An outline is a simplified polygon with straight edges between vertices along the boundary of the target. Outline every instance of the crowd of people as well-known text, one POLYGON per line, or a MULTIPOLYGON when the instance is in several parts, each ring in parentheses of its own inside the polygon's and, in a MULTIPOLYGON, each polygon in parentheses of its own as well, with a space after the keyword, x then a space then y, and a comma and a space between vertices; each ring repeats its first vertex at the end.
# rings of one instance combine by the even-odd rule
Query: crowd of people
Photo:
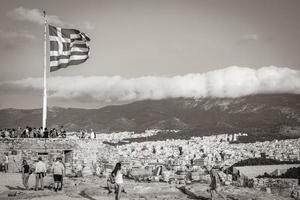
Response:
MULTIPOLYGON (((48 129, 48 128, 43 129, 42 127, 38 128, 34 128, 27 126, 24 128, 19 127, 17 128, 8 128, 0 129, 0 138, 65 138, 67 137, 67 133, 63 126, 59 128, 53 128, 49 130, 48 129)), ((77 138, 86 139, 94 139, 96 138, 96 134, 93 130, 92 128, 90 132, 81 129, 77 131, 72 133, 68 133, 71 135, 75 135, 77 138)))
POLYGON ((27 126, 24 128, 19 127, 17 128, 8 128, 0 129, 0 138, 65 138, 66 136, 66 132, 63 126, 62 125, 59 129, 53 128, 49 130, 48 129, 48 128, 43 129, 42 127, 38 128, 34 128, 27 126))

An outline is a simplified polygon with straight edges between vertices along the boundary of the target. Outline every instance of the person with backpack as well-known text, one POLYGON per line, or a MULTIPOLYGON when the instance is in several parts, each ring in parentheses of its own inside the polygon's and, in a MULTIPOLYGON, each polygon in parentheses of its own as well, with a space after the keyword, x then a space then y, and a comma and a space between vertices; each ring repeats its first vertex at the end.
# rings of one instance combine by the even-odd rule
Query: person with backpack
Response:
POLYGON ((211 200, 215 200, 217 195, 221 196, 222 198, 226 200, 226 196, 220 192, 220 181, 221 183, 219 175, 215 168, 212 168, 210 171, 210 179, 211 177, 210 190, 211 200))
POLYGON ((58 157, 60 158, 57 158, 55 163, 53 164, 52 168, 53 172, 54 184, 54 189, 56 193, 57 191, 58 190, 62 190, 63 180, 63 176, 65 172, 65 168, 63 164, 62 163, 62 158, 58 157))

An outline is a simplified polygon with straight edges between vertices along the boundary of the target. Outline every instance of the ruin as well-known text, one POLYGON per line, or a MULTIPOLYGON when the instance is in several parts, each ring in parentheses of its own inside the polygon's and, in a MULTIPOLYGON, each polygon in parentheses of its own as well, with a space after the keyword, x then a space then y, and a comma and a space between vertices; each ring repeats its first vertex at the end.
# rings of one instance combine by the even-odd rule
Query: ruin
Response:
POLYGON ((9 161, 9 172, 19 172, 21 168, 22 160, 26 159, 31 166, 40 156, 50 169, 53 161, 58 157, 62 157, 66 167, 66 173, 71 174, 78 171, 86 175, 90 175, 94 173, 95 164, 99 156, 103 149, 108 147, 104 144, 103 144, 101 140, 81 139, 59 138, 21 138, 15 139, 7 138, 0 139, 0 158, 3 158, 5 153, 8 153, 9 161))

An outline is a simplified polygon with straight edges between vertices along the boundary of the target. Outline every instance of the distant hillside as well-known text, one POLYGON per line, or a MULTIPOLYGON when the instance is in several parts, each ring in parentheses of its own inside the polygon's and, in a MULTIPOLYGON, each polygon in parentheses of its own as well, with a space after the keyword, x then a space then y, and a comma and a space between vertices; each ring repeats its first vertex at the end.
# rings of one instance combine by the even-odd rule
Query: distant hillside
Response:
MULTIPOLYGON (((182 98, 158 100, 148 100, 140 101, 124 105, 113 106, 109 106, 97 109, 59 108, 55 107, 48 110, 48 127, 64 125, 68 130, 91 129, 102 132, 121 131, 142 131, 146 129, 176 129, 183 130, 182 134, 193 136, 194 135, 204 135, 228 132, 236 132, 245 131, 253 134, 266 135, 276 135, 281 134, 289 137, 290 134, 298 138, 300 127, 300 95, 286 94, 271 94, 269 95, 255 95, 238 98, 216 98, 186 99, 182 98)), ((42 109, 25 110, 15 109, 4 109, 0 111, 0 128, 22 126, 23 127, 27 125, 37 127, 41 127, 42 109)))

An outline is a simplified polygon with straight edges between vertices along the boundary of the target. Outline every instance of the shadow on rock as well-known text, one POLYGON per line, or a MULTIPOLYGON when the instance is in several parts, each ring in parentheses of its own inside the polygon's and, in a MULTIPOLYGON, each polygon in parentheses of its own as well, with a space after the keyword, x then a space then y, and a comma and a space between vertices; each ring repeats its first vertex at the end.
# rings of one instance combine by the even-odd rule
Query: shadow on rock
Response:
POLYGON ((10 190, 25 190, 25 188, 19 186, 15 187, 10 186, 6 185, 4 186, 6 187, 10 190))
POLYGON ((97 200, 92 197, 86 194, 85 190, 82 191, 78 194, 84 198, 91 200, 97 200))
POLYGON ((177 187, 177 189, 178 189, 183 193, 189 196, 188 197, 188 198, 193 199, 208 200, 210 200, 210 198, 208 198, 197 195, 189 190, 185 188, 187 187, 184 186, 180 186, 182 187, 177 187))

